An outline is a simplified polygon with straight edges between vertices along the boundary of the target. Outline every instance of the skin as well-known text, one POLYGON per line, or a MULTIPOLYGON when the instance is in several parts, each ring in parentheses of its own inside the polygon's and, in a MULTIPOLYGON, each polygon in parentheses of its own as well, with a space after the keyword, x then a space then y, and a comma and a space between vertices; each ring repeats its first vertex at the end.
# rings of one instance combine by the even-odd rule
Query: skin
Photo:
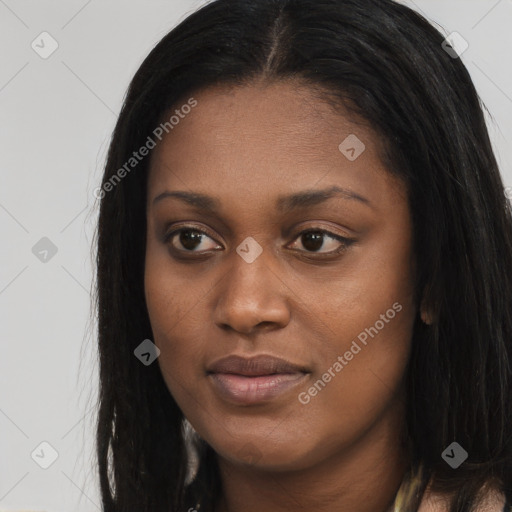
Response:
POLYGON ((236 88, 216 87, 194 95, 199 104, 152 151, 148 181, 145 293, 155 343, 161 351, 158 362, 169 390, 198 434, 217 452, 224 492, 216 512, 290 511, 307 510, 325 511, 384 512, 390 507, 406 469, 407 455, 399 440, 405 415, 403 377, 410 352, 413 323, 419 307, 414 300, 415 265, 412 250, 412 224, 404 185, 390 174, 380 159, 380 138, 367 126, 356 122, 322 101, 307 87, 292 82, 258 83, 236 88), (247 356, 267 353, 306 367, 310 372, 300 384, 271 401, 254 405, 236 405, 220 397, 205 370, 212 361, 231 354, 247 356), (403 307, 306 405, 297 400, 300 392, 307 392, 348 349, 357 335, 374 324, 396 302, 403 307), (283 213, 276 209, 277 197, 312 189, 328 189, 334 186, 350 190, 367 201, 337 195, 317 204, 283 213), (176 190, 206 194, 219 200, 219 209, 199 209, 171 196, 153 203, 162 192, 176 190), (344 245, 326 234, 318 251, 299 233, 314 227, 354 240, 340 254, 321 256, 344 245), (190 250, 180 244, 180 233, 166 242, 164 236, 185 223, 189 229, 208 231, 190 250), (337 147, 352 133, 365 144, 365 150, 352 162, 337 147), (262 253, 249 264, 235 250, 249 235, 262 247, 262 253))

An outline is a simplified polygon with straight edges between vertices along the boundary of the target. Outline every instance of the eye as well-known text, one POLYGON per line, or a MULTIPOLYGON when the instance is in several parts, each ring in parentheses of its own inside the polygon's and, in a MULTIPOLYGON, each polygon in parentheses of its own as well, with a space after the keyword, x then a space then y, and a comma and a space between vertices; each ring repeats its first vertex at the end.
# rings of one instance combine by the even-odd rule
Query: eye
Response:
POLYGON ((301 242, 301 243, 306 250, 305 252, 309 252, 327 255, 330 254, 337 254, 342 252, 355 241, 353 240, 322 229, 309 229, 301 232, 295 239, 301 242), (321 248, 332 249, 330 250, 320 252, 321 248))
POLYGON ((173 249, 180 252, 191 252, 195 253, 212 250, 219 247, 218 243, 210 244, 210 247, 204 245, 205 239, 213 240, 207 233, 196 228, 187 227, 183 227, 179 229, 176 229, 166 235, 164 239, 166 243, 170 241, 173 249), (202 250, 196 250, 199 246, 202 250))
MULTIPOLYGON (((355 240, 350 239, 322 229, 310 229, 300 232, 296 237, 293 246, 300 242, 304 249, 300 249, 300 252, 317 254, 327 256, 341 253, 349 247, 355 240)), ((164 243, 169 243, 174 251, 178 253, 200 254, 208 251, 217 250, 222 248, 207 232, 194 227, 189 227, 185 226, 174 230, 164 236, 164 243), (211 241, 208 246, 207 240, 211 241)))

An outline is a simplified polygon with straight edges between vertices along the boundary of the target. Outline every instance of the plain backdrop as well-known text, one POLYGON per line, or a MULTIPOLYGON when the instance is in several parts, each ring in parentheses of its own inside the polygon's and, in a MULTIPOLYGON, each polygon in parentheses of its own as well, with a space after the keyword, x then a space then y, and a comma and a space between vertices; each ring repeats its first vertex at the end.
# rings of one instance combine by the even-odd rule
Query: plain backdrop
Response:
MULTIPOLYGON (((94 454, 94 432, 97 368, 95 345, 95 323, 91 310, 91 292, 93 288, 93 234, 98 210, 93 191, 99 184, 109 139, 128 83, 147 53, 171 28, 205 2, 188 0, 109 0, 80 0, 54 1, 0 0, 0 167, 1 171, 0 222, 2 237, 0 275, 1 340, 0 383, 0 511, 94 512, 100 509, 94 454), (41 57, 55 45, 59 46, 48 58, 41 57)), ((402 2, 421 12, 447 35, 456 30, 470 44, 462 57, 489 112, 488 125, 506 185, 512 187, 512 0, 419 0, 402 2)))

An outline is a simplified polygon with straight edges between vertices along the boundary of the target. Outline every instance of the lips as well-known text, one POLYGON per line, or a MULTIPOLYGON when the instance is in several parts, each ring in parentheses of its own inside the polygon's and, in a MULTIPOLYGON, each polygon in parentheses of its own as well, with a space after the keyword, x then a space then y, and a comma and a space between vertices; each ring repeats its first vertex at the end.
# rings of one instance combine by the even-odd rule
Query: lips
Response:
POLYGON ((255 376, 262 376, 276 374, 286 374, 304 372, 308 371, 305 368, 291 363, 283 359, 267 355, 261 355, 249 358, 244 358, 240 356, 232 355, 214 362, 208 369, 208 373, 213 373, 236 374, 250 377, 255 376))
POLYGON ((268 401, 277 397, 303 381, 310 372, 305 367, 297 365, 283 359, 267 355, 261 355, 249 358, 232 355, 214 362, 207 369, 207 374, 217 394, 223 399, 238 405, 249 405, 268 401))

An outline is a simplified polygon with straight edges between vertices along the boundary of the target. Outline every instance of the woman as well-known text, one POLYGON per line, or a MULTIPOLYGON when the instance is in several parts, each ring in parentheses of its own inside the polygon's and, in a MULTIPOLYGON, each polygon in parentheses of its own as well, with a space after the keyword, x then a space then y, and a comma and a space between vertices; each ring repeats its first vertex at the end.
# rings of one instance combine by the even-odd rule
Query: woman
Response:
POLYGON ((512 272, 512 218, 477 94, 465 67, 441 34, 417 13, 389 0, 215 0, 188 17, 155 47, 132 79, 112 140, 101 188, 97 270, 101 388, 97 441, 103 509, 108 512, 197 510, 217 512, 303 510, 349 510, 353 512, 510 511, 512 500, 512 272))

